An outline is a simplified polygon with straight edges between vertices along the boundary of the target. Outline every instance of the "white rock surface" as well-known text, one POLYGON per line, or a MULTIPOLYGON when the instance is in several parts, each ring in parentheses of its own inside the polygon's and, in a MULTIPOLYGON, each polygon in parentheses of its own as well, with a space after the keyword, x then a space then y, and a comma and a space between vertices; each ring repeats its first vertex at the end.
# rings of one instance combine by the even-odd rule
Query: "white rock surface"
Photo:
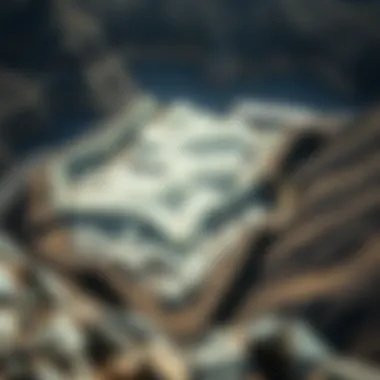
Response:
MULTIPOLYGON (((227 225, 241 225, 248 214, 255 220, 264 212, 258 203, 253 200, 234 216, 230 216, 212 231, 206 230, 211 218, 215 219, 232 205, 251 193, 257 183, 257 177, 264 162, 282 142, 289 127, 295 128, 319 115, 310 110, 264 102, 254 103, 240 102, 227 114, 213 113, 186 102, 176 102, 139 127, 135 144, 121 151, 117 151, 101 164, 76 179, 70 178, 67 162, 75 162, 78 157, 87 159, 107 148, 101 145, 102 138, 97 135, 98 147, 90 142, 76 150, 68 152, 67 157, 52 164, 53 179, 53 206, 58 213, 69 214, 74 220, 73 236, 74 242, 80 250, 92 254, 92 260, 110 260, 122 263, 131 269, 144 271, 149 265, 154 266, 161 263, 167 272, 159 282, 168 294, 181 294, 207 276, 208 268, 215 264, 215 250, 201 247, 211 233, 222 233, 227 225), (57 172, 61 173, 61 182, 54 182, 57 172), (197 262, 194 266, 193 254, 197 254, 197 262)), ((108 134, 118 141, 117 133, 111 130, 108 134)), ((120 123, 116 123, 119 133, 125 135, 120 123)), ((104 141, 111 142, 108 136, 104 141)))

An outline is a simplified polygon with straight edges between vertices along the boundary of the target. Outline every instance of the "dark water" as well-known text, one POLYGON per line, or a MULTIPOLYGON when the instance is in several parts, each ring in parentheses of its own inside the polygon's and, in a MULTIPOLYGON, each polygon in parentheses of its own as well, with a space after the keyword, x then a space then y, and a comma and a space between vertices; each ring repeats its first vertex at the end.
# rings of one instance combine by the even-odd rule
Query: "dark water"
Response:
MULTIPOLYGON (((176 99, 185 99, 216 111, 221 111, 236 99, 241 97, 265 100, 282 101, 292 104, 315 107, 324 110, 332 110, 359 109, 366 103, 363 99, 350 99, 333 91, 316 80, 302 73, 291 76, 274 76, 264 81, 254 80, 237 82, 231 85, 225 85, 221 86, 213 85, 204 80, 202 73, 194 67, 171 64, 167 62, 148 62, 131 68, 133 74, 143 90, 153 94, 163 101, 168 101, 176 99)), ((43 147, 50 147, 58 145, 70 140, 92 128, 94 119, 89 115, 69 115, 64 119, 56 120, 51 128, 42 134, 18 142, 16 149, 19 154, 32 153, 43 147)))
POLYGON ((163 62, 148 62, 132 69, 142 87, 155 94, 161 99, 168 100, 182 97, 215 109, 222 109, 238 97, 249 97, 253 98, 288 102, 294 104, 307 105, 327 110, 355 108, 360 106, 364 101, 360 99, 349 99, 343 95, 337 94, 316 80, 302 73, 292 76, 274 76, 268 80, 244 80, 229 86, 216 86, 206 82, 200 71, 193 67, 180 66, 163 62))
MULTIPOLYGON (((191 18, 191 14, 184 14, 183 24, 170 23, 161 0, 153 0, 146 3, 137 14, 133 12, 111 17, 104 16, 108 38, 114 46, 148 46, 195 45, 211 55, 219 51, 237 53, 254 58, 258 56, 266 56, 276 49, 298 56, 304 50, 308 51, 317 48, 314 43, 293 32, 291 26, 272 7, 274 2, 267 0, 228 0, 218 14, 223 20, 233 16, 241 21, 236 28, 216 29, 211 26, 201 17, 191 18), (268 5, 267 10, 273 17, 273 22, 257 25, 253 22, 249 13, 254 2, 261 6, 268 5)), ((268 80, 245 81, 229 86, 220 87, 208 85, 201 74, 193 67, 180 66, 161 61, 156 63, 152 61, 132 67, 132 73, 144 89, 155 94, 163 100, 182 97, 215 109, 221 109, 237 96, 279 100, 313 106, 325 109, 349 108, 363 105, 364 99, 350 99, 342 94, 335 93, 310 75, 300 72, 292 76, 274 76, 268 80)), ((2 42, 1 64, 20 70, 44 71, 53 62, 61 57, 57 50, 60 35, 51 25, 49 0, 35 0, 11 13, 3 11, 4 16, 0 23, 0 35, 2 42)), ((53 121, 50 130, 35 136, 20 137, 15 148, 18 153, 23 154, 35 151, 41 147, 58 145, 76 136, 92 126, 92 118, 88 115, 73 115, 67 114, 65 118, 53 121)), ((358 66, 359 77, 367 75, 368 82, 379 89, 380 85, 373 80, 378 72, 378 59, 374 59, 371 71, 358 66)), ((344 0, 348 2, 367 3, 374 1, 344 0)), ((369 53, 377 57, 376 47, 369 53)), ((64 82, 70 79, 62 78, 64 82)))

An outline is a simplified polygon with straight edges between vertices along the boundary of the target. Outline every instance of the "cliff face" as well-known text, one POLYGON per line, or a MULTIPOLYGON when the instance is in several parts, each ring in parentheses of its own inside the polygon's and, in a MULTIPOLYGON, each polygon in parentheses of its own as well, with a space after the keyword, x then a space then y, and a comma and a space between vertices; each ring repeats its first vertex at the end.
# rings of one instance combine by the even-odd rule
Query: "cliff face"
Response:
MULTIPOLYGON (((379 203, 378 177, 380 165, 379 157, 379 111, 375 111, 356 121, 352 128, 339 133, 327 144, 322 144, 318 151, 308 160, 287 166, 283 156, 281 174, 279 198, 284 200, 281 210, 293 210, 272 231, 279 232, 276 242, 266 251, 261 280, 254 291, 255 295, 243 306, 240 316, 251 318, 253 313, 278 312, 291 316, 301 316, 317 329, 335 348, 352 356, 379 363, 379 340, 378 336, 379 306, 377 299, 379 243, 378 239, 379 203)), ((301 146, 299 138, 294 146, 299 152, 301 146)))

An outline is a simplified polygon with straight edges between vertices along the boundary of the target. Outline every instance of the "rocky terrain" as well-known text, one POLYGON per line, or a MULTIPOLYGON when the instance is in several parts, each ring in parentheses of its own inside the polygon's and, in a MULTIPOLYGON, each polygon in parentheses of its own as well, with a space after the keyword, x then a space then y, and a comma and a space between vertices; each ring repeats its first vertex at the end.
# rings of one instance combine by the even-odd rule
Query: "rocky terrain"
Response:
MULTIPOLYGON (((222 118, 184 104, 161 105, 153 99, 142 97, 118 116, 83 136, 83 140, 53 151, 25 170, 27 198, 14 225, 24 227, 16 230, 5 217, 5 231, 1 239, 3 291, 1 311, 4 321, 1 352, 3 362, 2 375, 5 379, 34 378, 143 379, 147 378, 207 380, 217 378, 236 380, 260 377, 267 379, 373 379, 378 377, 378 370, 365 362, 377 363, 377 340, 368 340, 366 333, 376 331, 376 310, 373 285, 376 280, 376 248, 361 251, 362 241, 376 242, 376 193, 378 117, 374 115, 351 126, 352 114, 327 114, 262 102, 242 104, 222 118), (145 216, 146 227, 136 230, 144 240, 128 240, 133 222, 141 221, 142 215, 136 218, 127 198, 143 190, 141 179, 122 191, 130 196, 117 198, 118 185, 112 173, 116 170, 119 180, 127 180, 136 158, 145 142, 148 137, 171 154, 194 138, 168 140, 167 134, 185 133, 187 123, 216 123, 226 123, 225 131, 239 136, 239 128, 246 129, 246 140, 256 154, 250 160, 253 177, 248 176, 251 198, 244 208, 235 209, 232 217, 222 218, 221 227, 203 237, 210 243, 205 251, 198 248, 187 253, 177 249, 177 259, 170 251, 170 244, 179 244, 166 223, 152 236, 150 213, 145 216), (194 274, 205 272, 206 281, 200 278, 182 290, 188 268, 194 274), (332 314, 321 320, 314 308, 320 301, 319 294, 332 314), (366 319, 344 326, 353 309, 365 312, 366 319), (174 289, 163 286, 175 272, 179 273, 185 269, 174 289), (361 304, 345 296, 349 290, 365 295, 361 304), (347 203, 354 203, 354 219, 347 218, 347 203), (317 218, 325 212, 332 216, 321 227, 317 218), (154 238, 156 251, 146 250, 149 240, 154 238), (306 261, 304 249, 316 253, 306 261), (204 261, 213 251, 215 261, 204 261), (303 296, 314 303, 304 306, 303 296), (325 256, 318 254, 327 248, 331 249, 325 256), (230 131, 228 121, 238 128, 230 131), (337 334, 336 324, 340 326, 342 335, 337 334), (78 240, 79 231, 87 232, 78 240), (359 175, 351 178, 349 170, 359 175), (347 229, 358 233, 344 234, 347 229), (341 183, 338 189, 331 181, 341 183), (338 228, 337 236, 329 237, 338 228), (352 251, 345 248, 352 243, 352 251)), ((212 135, 212 125, 200 135, 197 129, 191 131, 199 140, 195 147, 206 149, 204 163, 216 165, 212 141, 221 137, 212 135)), ((168 191, 179 178, 178 172, 165 186, 165 175, 161 178, 162 192, 168 191)), ((169 173, 181 159, 180 149, 177 156, 166 163, 169 173)), ((230 145, 220 147, 223 160, 228 157, 230 145)), ((197 171, 190 176, 181 165, 189 186, 197 171)), ((152 168, 146 160, 140 170, 152 168)), ((202 223, 201 213, 193 222, 202 223)))
POLYGON ((221 113, 181 100, 165 102, 142 89, 131 69, 145 61, 174 61, 195 66, 207 82, 219 88, 251 76, 263 78, 291 71, 303 71, 350 97, 368 96, 375 100, 378 92, 379 5, 371 2, 274 0, 238 1, 139 0, 17 0, 5 1, 0 11, 0 228, 0 378, 7 380, 36 379, 169 380, 292 380, 305 379, 374 380, 380 378, 380 356, 377 295, 378 273, 378 192, 380 118, 375 106, 361 115, 265 101, 237 101, 221 113), (80 132, 69 129, 79 119, 80 132), (57 136, 65 134, 65 144, 57 136))

